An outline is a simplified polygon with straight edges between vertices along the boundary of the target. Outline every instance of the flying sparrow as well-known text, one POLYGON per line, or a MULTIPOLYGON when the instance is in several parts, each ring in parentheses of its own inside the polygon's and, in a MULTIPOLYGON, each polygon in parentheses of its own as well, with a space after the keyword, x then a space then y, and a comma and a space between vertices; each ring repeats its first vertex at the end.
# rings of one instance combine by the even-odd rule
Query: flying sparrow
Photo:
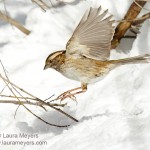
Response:
POLYGON ((108 10, 107 10, 100 14, 101 7, 98 8, 90 8, 84 15, 73 33, 72 37, 71 37, 66 46, 66 50, 57 51, 49 55, 46 60, 44 69, 51 68, 56 70, 66 77, 81 82, 81 87, 75 88, 66 92, 65 92, 58 97, 62 100, 68 97, 75 97, 74 95, 85 92, 88 84, 100 81, 104 77, 113 69, 119 66, 127 64, 146 63, 150 61, 150 54, 146 54, 146 55, 127 58, 115 60, 109 60, 111 46, 111 42, 114 32, 113 21, 111 21, 112 16, 104 17, 108 14, 108 10))

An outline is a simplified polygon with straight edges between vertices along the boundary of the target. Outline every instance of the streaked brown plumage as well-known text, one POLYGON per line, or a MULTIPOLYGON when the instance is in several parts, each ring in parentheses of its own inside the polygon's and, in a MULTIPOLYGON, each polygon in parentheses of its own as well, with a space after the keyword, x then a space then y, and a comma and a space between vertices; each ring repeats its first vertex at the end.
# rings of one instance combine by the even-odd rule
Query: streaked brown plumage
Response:
POLYGON ((68 97, 71 97, 75 95, 87 91, 87 84, 93 83, 99 81, 113 69, 121 65, 127 64, 142 63, 146 63, 150 61, 150 55, 148 54, 143 56, 139 56, 128 58, 116 60, 108 60, 110 55, 111 42, 114 32, 114 28, 112 25, 113 21, 109 20, 113 17, 112 16, 106 17, 108 10, 107 10, 100 14, 101 7, 97 8, 91 8, 85 13, 80 22, 76 28, 72 36, 68 42, 66 46, 66 50, 57 51, 49 55, 46 60, 44 69, 51 68, 56 70, 68 78, 81 82, 81 87, 70 90, 60 95, 59 98, 62 100, 68 97))

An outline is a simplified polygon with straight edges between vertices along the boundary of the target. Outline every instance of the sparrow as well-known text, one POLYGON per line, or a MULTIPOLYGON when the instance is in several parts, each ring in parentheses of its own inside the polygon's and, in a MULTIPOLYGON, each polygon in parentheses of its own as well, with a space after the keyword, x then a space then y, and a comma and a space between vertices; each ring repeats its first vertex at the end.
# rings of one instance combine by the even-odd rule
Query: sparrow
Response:
POLYGON ((138 56, 127 58, 115 60, 109 60, 111 45, 111 41, 113 37, 114 33, 114 28, 113 23, 115 21, 111 20, 112 16, 108 16, 108 9, 101 13, 101 6, 97 8, 91 8, 86 11, 72 35, 66 45, 66 50, 61 50, 50 54, 46 59, 44 69, 50 68, 54 69, 66 77, 73 80, 79 81, 81 84, 81 86, 67 91, 58 96, 62 101, 66 98, 75 98, 76 94, 82 93, 87 91, 87 85, 93 83, 97 82, 101 80, 112 70, 120 66, 128 64, 147 63, 150 61, 150 54, 146 54, 141 56, 138 56))

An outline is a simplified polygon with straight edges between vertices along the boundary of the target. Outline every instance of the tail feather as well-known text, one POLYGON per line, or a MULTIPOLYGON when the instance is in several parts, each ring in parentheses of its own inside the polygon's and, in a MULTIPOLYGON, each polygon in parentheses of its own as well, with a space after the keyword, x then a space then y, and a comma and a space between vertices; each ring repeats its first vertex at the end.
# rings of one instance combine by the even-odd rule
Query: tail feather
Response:
POLYGON ((131 64, 135 64, 146 63, 150 63, 150 54, 144 54, 146 55, 132 57, 121 59, 115 60, 111 60, 113 64, 114 63, 120 65, 131 64))

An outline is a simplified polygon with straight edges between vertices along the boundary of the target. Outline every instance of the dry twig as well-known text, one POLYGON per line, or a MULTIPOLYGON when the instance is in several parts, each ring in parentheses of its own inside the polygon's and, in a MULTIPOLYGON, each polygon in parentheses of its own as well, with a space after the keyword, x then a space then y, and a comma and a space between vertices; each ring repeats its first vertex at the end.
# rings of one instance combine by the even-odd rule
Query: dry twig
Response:
POLYGON ((18 22, 10 17, 6 15, 0 11, 0 19, 1 19, 11 24, 12 25, 14 25, 16 27, 22 32, 27 35, 31 34, 29 33, 31 32, 18 22))
POLYGON ((136 19, 137 16, 140 12, 142 8, 146 3, 146 1, 138 1, 136 0, 136 1, 132 3, 123 20, 123 22, 120 22, 117 27, 116 27, 114 36, 112 42, 112 49, 116 48, 120 42, 120 41, 124 36, 128 29, 130 29, 133 20, 136 19), (139 6, 140 4, 140 8, 139 6))
MULTIPOLYGON (((38 116, 29 109, 25 104, 38 106, 44 109, 44 110, 48 110, 44 107, 52 107, 50 108, 54 109, 59 112, 71 119, 77 122, 78 122, 78 120, 66 113, 59 108, 55 107, 57 106, 61 106, 62 107, 66 105, 67 104, 53 104, 46 102, 45 101, 40 99, 28 92, 19 87, 10 81, 5 71, 3 64, 1 62, 1 64, 3 68, 3 70, 5 74, 6 78, 1 75, 3 74, 0 74, 0 78, 4 81, 5 84, 12 94, 13 95, 3 95, 1 91, 0 97, 8 98, 12 98, 9 100, 4 99, 0 100, 0 103, 10 103, 15 104, 21 106, 22 106, 29 112, 40 120, 47 124, 52 125, 50 126, 62 127, 66 127, 70 125, 58 125, 52 124, 44 120, 40 117, 38 116), (18 91, 20 91, 25 94, 29 96, 25 97, 18 91), (20 96, 17 96, 18 95, 20 96)), ((16 112, 15 111, 15 114, 16 116, 16 112)), ((18 110, 18 107, 17 109, 16 111, 18 110)))
POLYGON ((31 0, 31 1, 39 6, 42 10, 47 11, 45 10, 51 7, 47 6, 49 5, 44 2, 45 1, 39 0, 31 0))

